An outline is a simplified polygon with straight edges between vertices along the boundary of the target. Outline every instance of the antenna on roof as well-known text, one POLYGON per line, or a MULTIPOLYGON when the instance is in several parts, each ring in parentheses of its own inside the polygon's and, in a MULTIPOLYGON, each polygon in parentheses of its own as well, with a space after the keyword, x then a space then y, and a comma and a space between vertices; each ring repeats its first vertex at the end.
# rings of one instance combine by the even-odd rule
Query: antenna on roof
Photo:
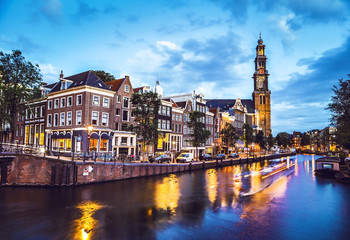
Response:
POLYGON ((63 78, 64 77, 63 72, 63 70, 61 70, 60 78, 63 78))

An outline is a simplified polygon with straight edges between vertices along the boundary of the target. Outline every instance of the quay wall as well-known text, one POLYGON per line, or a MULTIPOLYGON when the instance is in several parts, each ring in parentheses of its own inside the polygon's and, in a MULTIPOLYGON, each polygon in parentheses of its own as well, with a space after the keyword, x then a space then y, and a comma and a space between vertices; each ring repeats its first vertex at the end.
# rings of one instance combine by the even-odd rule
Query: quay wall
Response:
POLYGON ((279 158, 294 155, 294 153, 285 154, 272 155, 255 158, 235 159, 228 159, 221 161, 195 162, 191 163, 175 164, 135 163, 94 162, 90 161, 85 162, 79 161, 70 161, 26 155, 20 155, 14 156, 10 161, 8 157, 5 163, 0 157, 1 178, 1 182, 0 186, 69 186, 87 184, 149 176, 190 171, 202 169, 215 168, 239 164, 262 161, 269 159, 279 158))

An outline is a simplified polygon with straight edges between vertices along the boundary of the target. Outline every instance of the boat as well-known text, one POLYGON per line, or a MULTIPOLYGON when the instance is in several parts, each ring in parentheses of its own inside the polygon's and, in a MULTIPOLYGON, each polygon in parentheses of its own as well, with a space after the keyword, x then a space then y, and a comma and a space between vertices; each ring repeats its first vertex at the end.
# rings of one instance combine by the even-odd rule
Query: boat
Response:
POLYGON ((340 158, 336 157, 323 157, 316 160, 316 165, 315 174, 322 177, 329 178, 335 178, 335 175, 340 172, 340 158))

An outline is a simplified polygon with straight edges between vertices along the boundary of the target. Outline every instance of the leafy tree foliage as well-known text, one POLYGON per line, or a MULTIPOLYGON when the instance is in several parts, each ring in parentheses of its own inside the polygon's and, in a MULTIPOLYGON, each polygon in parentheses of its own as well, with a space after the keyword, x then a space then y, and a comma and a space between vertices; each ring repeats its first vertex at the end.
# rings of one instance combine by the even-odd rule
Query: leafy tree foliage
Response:
MULTIPOLYGON (((225 145, 227 149, 225 149, 228 150, 229 147, 231 147, 235 146, 236 141, 239 139, 239 136, 237 135, 235 127, 232 124, 228 123, 230 124, 226 124, 224 127, 220 132, 221 137, 223 145, 225 145)), ((226 151, 226 153, 228 152, 226 151)))
MULTIPOLYGON (((350 149, 350 79, 346 80, 339 79, 339 86, 333 86, 332 90, 333 90, 334 94, 331 99, 331 101, 326 109, 330 110, 332 112, 331 119, 331 124, 337 128, 336 138, 338 143, 346 149, 350 149)), ((350 78, 350 74, 347 76, 350 78)))
POLYGON ((94 70, 93 72, 104 82, 106 82, 116 80, 115 76, 102 70, 94 70))
MULTIPOLYGON (((144 93, 134 93, 131 98, 131 102, 133 106, 133 112, 136 125, 130 126, 130 130, 135 133, 139 137, 143 147, 149 145, 153 144, 156 145, 158 138, 158 126, 157 121, 158 111, 161 105, 161 101, 156 93, 150 92, 144 93)), ((142 155, 143 153, 143 148, 142 149, 142 155)))
POLYGON ((309 134, 305 132, 305 133, 302 134, 301 139, 301 146, 305 146, 310 145, 311 141, 310 135, 309 134))
POLYGON ((13 50, 11 54, 0 52, 0 70, 1 74, 0 91, 0 127, 4 126, 5 124, 9 126, 9 129, 12 134, 11 142, 13 140, 15 128, 14 123, 15 117, 17 112, 21 112, 23 105, 22 103, 30 99, 33 90, 38 88, 42 80, 39 67, 38 65, 34 65, 23 57, 21 51, 17 50, 13 50))
POLYGON ((245 147, 247 147, 254 141, 253 130, 253 128, 248 124, 247 123, 243 124, 243 126, 244 134, 243 139, 245 143, 245 147))
POLYGON ((291 146, 292 141, 291 140, 290 134, 289 134, 286 132, 280 132, 282 133, 278 133, 276 137, 277 144, 280 146, 283 146, 285 149, 287 146, 291 146))
POLYGON ((205 129, 205 124, 200 120, 204 117, 202 112, 194 111, 189 114, 189 118, 190 120, 188 124, 188 126, 191 130, 190 137, 192 138, 186 141, 190 142, 196 149, 196 154, 198 151, 198 147, 202 146, 207 141, 211 134, 211 132, 210 131, 205 129))
POLYGON ((267 144, 270 149, 274 146, 275 142, 275 139, 274 139, 272 134, 270 134, 267 139, 267 144))
POLYGON ((257 143, 260 147, 262 149, 266 149, 267 147, 267 143, 265 138, 264 135, 263 131, 259 130, 255 138, 255 143, 257 143))

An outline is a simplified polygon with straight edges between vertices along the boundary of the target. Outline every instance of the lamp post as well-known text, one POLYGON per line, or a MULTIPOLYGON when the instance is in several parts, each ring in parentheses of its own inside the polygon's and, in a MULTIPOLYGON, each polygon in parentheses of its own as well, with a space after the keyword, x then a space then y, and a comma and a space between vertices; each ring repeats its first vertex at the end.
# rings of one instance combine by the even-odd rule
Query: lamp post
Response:
POLYGON ((87 135, 88 143, 88 154, 89 156, 90 144, 90 135, 93 129, 93 126, 89 125, 87 126, 88 136, 87 135))

